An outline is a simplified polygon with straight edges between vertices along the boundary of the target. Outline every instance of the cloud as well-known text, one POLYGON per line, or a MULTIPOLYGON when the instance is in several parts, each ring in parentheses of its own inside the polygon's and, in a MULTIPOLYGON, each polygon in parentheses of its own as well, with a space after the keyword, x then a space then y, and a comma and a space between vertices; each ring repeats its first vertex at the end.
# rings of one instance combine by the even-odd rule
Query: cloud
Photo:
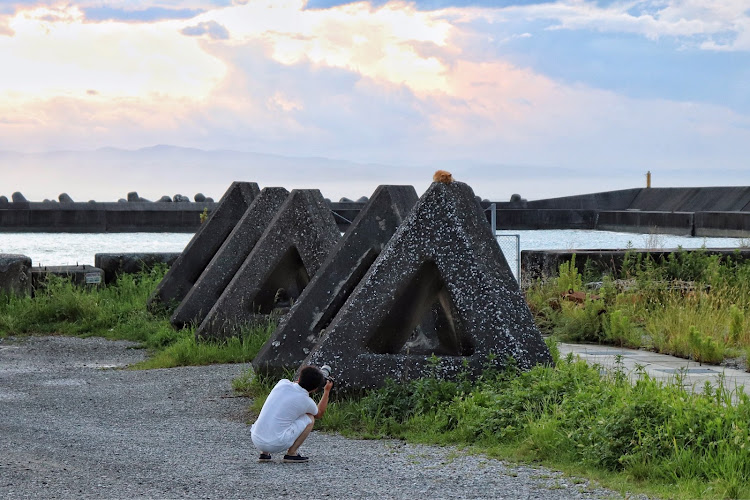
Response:
POLYGON ((509 21, 522 22, 545 21, 549 23, 546 29, 575 30, 589 30, 602 33, 621 33, 636 34, 652 40, 658 40, 665 37, 679 40, 687 46, 710 50, 732 50, 745 51, 750 50, 750 16, 745 0, 729 0, 721 2, 705 2, 701 0, 671 0, 655 3, 649 0, 637 0, 632 2, 616 2, 609 5, 600 5, 595 2, 582 1, 546 3, 531 5, 517 5, 499 9, 487 9, 479 15, 496 22, 509 21))
POLYGON ((15 34, 11 37, 0 38, 0 60, 5 68, 9 68, 0 80, 0 105, 5 102, 15 103, 80 95, 90 88, 96 88, 104 98, 116 98, 126 96, 137 96, 148 101, 157 95, 205 97, 223 75, 224 67, 218 60, 202 51, 194 38, 182 36, 179 32, 184 26, 175 21, 141 24, 117 23, 88 23, 80 10, 74 7, 52 9, 42 8, 18 12, 9 25, 15 34))
MULTIPOLYGON (((0 81, 0 114, 9 121, 0 125, 0 150, 89 149, 106 146, 136 148, 158 143, 209 149, 233 149, 299 156, 321 156, 400 165, 420 165, 468 159, 519 165, 531 164, 561 167, 664 169, 672 165, 688 169, 719 163, 727 168, 744 168, 750 142, 750 118, 725 106, 663 98, 636 98, 581 83, 567 83, 502 57, 495 43, 527 43, 539 29, 595 29, 597 18, 607 30, 644 28, 648 16, 667 27, 678 14, 636 3, 636 16, 619 6, 602 7, 586 2, 491 9, 470 8, 421 11, 409 3, 390 3, 378 8, 362 2, 329 9, 307 9, 303 0, 259 0, 206 11, 189 20, 175 19, 144 23, 115 21, 91 22, 78 7, 22 11, 9 24, 16 34, 0 41, 0 61, 13 70, 0 81), (476 28, 482 22, 497 29, 496 40, 476 28), (642 24, 628 24, 640 16, 642 24)), ((712 9, 718 20, 705 23, 718 29, 728 14, 712 9)))
POLYGON ((181 33, 188 36, 200 36, 205 34, 215 40, 228 40, 230 37, 228 30, 224 27, 215 21, 209 21, 207 22, 202 22, 196 25, 187 27, 181 30, 181 33))
POLYGON ((111 20, 131 22, 151 22, 172 19, 189 19, 195 17, 203 11, 196 9, 178 9, 158 7, 153 7, 142 9, 127 9, 108 7, 85 7, 82 10, 87 20, 92 21, 107 21, 111 20))

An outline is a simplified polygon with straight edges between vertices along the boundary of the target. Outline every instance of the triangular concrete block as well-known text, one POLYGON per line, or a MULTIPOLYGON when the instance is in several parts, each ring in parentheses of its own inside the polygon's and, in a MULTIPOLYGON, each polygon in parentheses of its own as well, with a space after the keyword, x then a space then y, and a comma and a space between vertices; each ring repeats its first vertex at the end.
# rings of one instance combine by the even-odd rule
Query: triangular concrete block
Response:
POLYGON ((238 334, 244 325, 255 322, 259 316, 265 316, 296 301, 304 289, 323 263, 328 254, 342 237, 328 205, 319 191, 310 189, 292 191, 209 313, 196 331, 196 337, 217 338, 238 334))
POLYGON ((180 329, 188 324, 199 325, 222 294, 289 195, 286 189, 279 187, 268 187, 263 189, 251 204, 188 293, 177 308, 171 318, 172 325, 180 329))
POLYGON ((419 199, 413 186, 379 186, 350 226, 343 238, 330 253, 321 268, 291 308, 288 314, 282 318, 276 331, 252 361, 256 372, 280 377, 288 370, 296 370, 318 341, 321 331, 332 321, 356 286, 385 246, 398 227, 419 199))
POLYGON ((173 311, 187 294, 232 230, 260 191, 257 183, 243 182, 233 182, 222 197, 217 206, 188 243, 180 256, 171 267, 147 301, 147 308, 152 311, 163 309, 173 311))
POLYGON ((448 184, 433 183, 401 225, 347 301, 306 360, 307 364, 330 365, 339 390, 348 391, 381 386, 388 377, 399 381, 421 377, 433 371, 432 353, 438 357, 438 376, 452 378, 467 370, 470 377, 478 377, 487 365, 503 368, 511 356, 520 368, 527 369, 538 363, 552 363, 551 356, 535 325, 530 311, 471 188, 459 181, 448 184))

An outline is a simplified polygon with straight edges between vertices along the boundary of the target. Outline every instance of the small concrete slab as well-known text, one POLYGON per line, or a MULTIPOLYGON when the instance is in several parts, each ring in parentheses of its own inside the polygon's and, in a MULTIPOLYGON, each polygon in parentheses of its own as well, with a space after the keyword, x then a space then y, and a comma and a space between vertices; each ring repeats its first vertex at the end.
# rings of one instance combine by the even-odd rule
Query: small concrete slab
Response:
POLYGON ((701 393, 707 381, 715 388, 721 383, 730 390, 742 388, 750 396, 750 373, 715 365, 700 364, 692 360, 641 350, 608 347, 599 345, 558 343, 558 348, 562 356, 570 354, 588 363, 601 366, 606 374, 621 370, 632 383, 636 381, 645 374, 651 378, 667 384, 674 384, 679 380, 681 384, 688 392, 701 393), (610 351, 613 355, 605 356, 598 353, 610 351), (631 353, 627 355, 616 356, 617 352, 631 353))
POLYGON ((392 236, 398 227, 418 200, 417 194, 413 186, 379 186, 352 223, 343 238, 330 253, 319 271, 304 290, 287 315, 282 318, 277 329, 252 361, 256 372, 276 376, 283 376, 286 371, 297 369, 314 347, 322 332, 333 320, 345 302, 392 236))
POLYGON ((380 386, 389 378, 399 381, 413 379, 432 373, 445 378, 454 378, 465 372, 470 377, 478 377, 488 364, 501 369, 513 358, 518 367, 525 370, 539 363, 552 363, 551 356, 541 337, 519 287, 469 186, 460 182, 445 183, 437 182, 431 185, 401 225, 327 329, 305 363, 331 366, 338 389, 345 392, 380 386), (432 360, 437 355, 437 367, 432 360))
POLYGON ((31 268, 31 278, 33 290, 37 290, 43 287, 50 276, 57 276, 65 279, 69 279, 74 285, 81 286, 99 286, 104 284, 104 272, 102 269, 88 265, 67 265, 63 266, 40 266, 31 268))
POLYGON ((16 254, 0 254, 0 294, 4 294, 20 296, 31 296, 32 292, 32 288, 31 267, 32 263, 31 258, 24 255, 16 254))
POLYGON ((158 265, 165 265, 170 268, 181 254, 173 252, 164 252, 160 253, 99 253, 95 254, 94 266, 104 271, 104 281, 106 285, 115 282, 118 276, 124 274, 133 274, 141 272, 148 272, 158 265))
POLYGON ((271 187, 263 189, 251 204, 209 263, 199 278, 172 315, 171 322, 176 328, 181 328, 188 324, 200 325, 228 285, 260 238, 267 227, 289 195, 286 189, 278 187, 271 187))
POLYGON ((238 334, 246 326, 286 312, 291 303, 297 300, 311 279, 320 268, 328 254, 341 238, 340 233, 329 207, 318 190, 309 189, 292 191, 226 288, 196 331, 196 337, 211 338, 220 338, 238 334))
MULTIPOLYGON (((237 223, 260 191, 257 183, 243 182, 233 182, 221 199, 217 207, 200 227, 177 260, 148 299, 147 306, 151 311, 157 311, 161 309, 172 311, 176 308, 189 291, 237 223)), ((128 199, 132 198, 128 193, 128 199)))

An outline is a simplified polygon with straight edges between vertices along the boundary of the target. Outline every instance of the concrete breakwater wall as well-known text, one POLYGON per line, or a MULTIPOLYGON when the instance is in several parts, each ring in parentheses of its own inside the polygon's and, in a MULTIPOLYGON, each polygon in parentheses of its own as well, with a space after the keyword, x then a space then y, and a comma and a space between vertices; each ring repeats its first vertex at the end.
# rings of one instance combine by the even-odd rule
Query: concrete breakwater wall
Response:
POLYGON ((729 187, 659 188, 638 188, 532 201, 523 200, 519 195, 514 195, 510 202, 496 202, 497 228, 502 229, 583 229, 641 233, 654 233, 707 237, 750 237, 750 186, 734 186, 729 187))
MULTIPOLYGON (((533 201, 528 201, 515 194, 510 202, 493 202, 486 200, 480 202, 488 221, 492 220, 493 206, 497 229, 507 230, 580 229, 640 233, 655 233, 705 237, 750 237, 750 187, 711 187, 707 188, 639 188, 533 201)), ((194 202, 184 197, 174 203, 144 201, 136 195, 120 202, 30 202, 15 196, 12 202, 0 196, 0 232, 195 232, 200 227, 201 213, 211 213, 219 205, 209 198, 201 197, 194 202)), ((343 198, 337 202, 327 201, 339 229, 345 231, 364 206, 368 198, 354 201, 343 198)))
MULTIPOLYGON (((0 203, 0 232, 63 232, 86 233, 140 232, 180 232, 191 233, 197 231, 201 223, 201 217, 204 212, 209 216, 218 205, 217 201, 171 203, 157 202, 80 202, 62 203, 40 202, 18 202, 0 203)), ((365 202, 329 202, 336 223, 343 232, 356 217, 365 202)))
POLYGON ((201 214, 206 210, 210 213, 217 204, 213 202, 191 203, 119 202, 59 203, 27 202, 0 205, 0 232, 74 232, 89 233, 126 232, 195 232, 201 224, 201 214))

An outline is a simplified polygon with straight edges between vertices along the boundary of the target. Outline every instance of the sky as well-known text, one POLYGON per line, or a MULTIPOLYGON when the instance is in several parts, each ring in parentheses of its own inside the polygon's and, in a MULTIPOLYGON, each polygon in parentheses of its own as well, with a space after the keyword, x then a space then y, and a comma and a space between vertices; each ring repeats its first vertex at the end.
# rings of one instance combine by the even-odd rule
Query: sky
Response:
MULTIPOLYGON (((24 153, 25 162, 1 160, 0 195, 21 189, 29 197, 56 197, 60 191, 75 191, 77 184, 48 174, 57 168, 73 177, 83 171, 49 153, 64 151, 137 150, 162 145, 206 151, 230 151, 346 162, 353 169, 388 172, 389 177, 373 174, 373 182, 399 184, 418 176, 428 181, 434 168, 449 168, 458 180, 470 179, 483 197, 500 200, 520 190, 528 199, 643 186, 649 170, 656 185, 750 185, 750 0, 604 0, 390 1, 350 2, 330 0, 122 0, 12 1, 0 2, 0 151, 24 153)), ((319 165, 289 178, 270 168, 250 171, 254 178, 235 178, 243 172, 214 170, 209 164, 191 178, 183 164, 158 163, 159 176, 197 183, 211 177, 214 198, 233 180, 286 183, 319 181, 323 190, 334 174, 319 165)), ((80 197, 125 190, 126 168, 90 180, 80 197)), ((127 189, 163 194, 167 184, 149 185, 147 179, 127 189)))

